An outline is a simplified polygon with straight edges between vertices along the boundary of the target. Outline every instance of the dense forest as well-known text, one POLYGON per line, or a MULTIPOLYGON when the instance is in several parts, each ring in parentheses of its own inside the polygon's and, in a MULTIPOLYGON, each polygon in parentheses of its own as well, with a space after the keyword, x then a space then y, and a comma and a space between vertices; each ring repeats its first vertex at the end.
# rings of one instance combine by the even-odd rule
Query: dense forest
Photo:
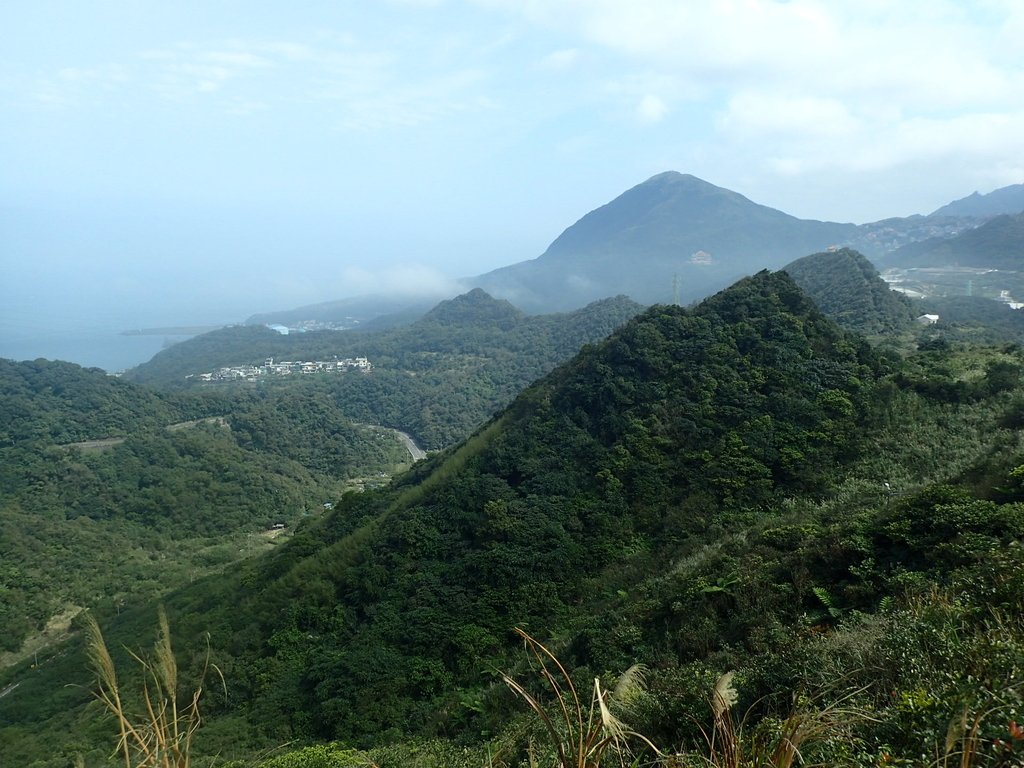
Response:
MULTIPOLYGON (((345 495, 329 514, 312 518, 284 545, 164 596, 187 684, 195 683, 208 647, 225 683, 208 686, 194 753, 245 766, 458 766, 554 764, 563 732, 543 713, 559 711, 551 684, 567 696, 568 679, 538 674, 537 661, 559 659, 586 703, 596 679, 599 701, 646 738, 632 741, 635 765, 789 765, 754 758, 780 749, 810 765, 1020 765, 1020 679, 1024 671, 1024 483, 1024 394, 1019 391, 1022 354, 1015 344, 984 347, 934 339, 906 357, 840 328, 784 273, 759 273, 689 309, 656 305, 537 382, 463 442, 418 464, 387 488, 345 495), (523 643, 518 627, 543 644, 523 643)), ((114 745, 113 725, 90 700, 86 656, 74 645, 33 668, 23 664, 0 681, 18 686, 0 701, 0 738, 18 765, 63 766, 76 755, 100 766, 114 745)), ((143 646, 155 623, 154 609, 130 606, 119 614, 98 612, 112 648, 143 646)))
POLYGON ((5 666, 17 657, 27 638, 35 638, 55 616, 65 621, 83 606, 122 608, 147 602, 169 588, 272 544, 263 532, 277 522, 293 525, 342 495, 355 478, 388 475, 410 463, 409 454, 390 431, 351 422, 331 400, 314 391, 254 390, 163 394, 69 363, 41 361, 18 363, 0 360, 0 626, 0 660, 5 666))
POLYGON ((478 289, 441 303, 412 325, 375 332, 327 331, 282 335, 262 326, 238 326, 213 332, 171 347, 126 375, 133 381, 171 388, 197 384, 187 376, 230 365, 262 363, 266 358, 312 360, 364 356, 372 360, 372 374, 320 377, 311 386, 334 401, 354 420, 394 427, 410 433, 428 450, 452 445, 465 437, 530 383, 571 357, 585 344, 599 341, 640 311, 640 306, 623 297, 599 301, 571 313, 527 317, 507 302, 497 300, 478 289))
POLYGON ((809 255, 791 263, 783 269, 812 299, 821 310, 843 328, 868 336, 898 333, 909 325, 914 316, 914 306, 908 298, 889 289, 869 260, 856 251, 846 247, 831 251, 809 255))

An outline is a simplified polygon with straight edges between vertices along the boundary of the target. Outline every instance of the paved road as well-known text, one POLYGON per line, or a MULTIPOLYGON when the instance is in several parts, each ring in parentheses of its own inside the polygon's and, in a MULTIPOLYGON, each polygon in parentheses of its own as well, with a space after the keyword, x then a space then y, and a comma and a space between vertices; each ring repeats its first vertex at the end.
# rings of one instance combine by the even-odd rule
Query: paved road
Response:
POLYGON ((10 693, 20 685, 20 681, 9 685, 0 692, 0 698, 4 697, 10 693))
POLYGON ((397 430, 393 430, 395 433, 401 440, 409 452, 414 462, 425 458, 427 454, 416 444, 411 436, 404 432, 397 430))

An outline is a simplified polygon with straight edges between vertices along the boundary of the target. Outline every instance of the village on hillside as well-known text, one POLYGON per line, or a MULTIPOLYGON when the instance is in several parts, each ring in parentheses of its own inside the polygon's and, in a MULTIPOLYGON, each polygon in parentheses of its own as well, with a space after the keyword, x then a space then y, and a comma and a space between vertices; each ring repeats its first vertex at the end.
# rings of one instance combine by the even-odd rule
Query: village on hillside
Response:
POLYGON ((246 365, 223 367, 211 372, 190 375, 185 378, 194 378, 202 382, 214 382, 248 380, 256 380, 269 377, 299 374, 332 373, 341 373, 353 370, 366 373, 372 371, 372 365, 366 357, 357 357, 324 361, 287 361, 275 362, 273 358, 268 358, 263 365, 246 365))

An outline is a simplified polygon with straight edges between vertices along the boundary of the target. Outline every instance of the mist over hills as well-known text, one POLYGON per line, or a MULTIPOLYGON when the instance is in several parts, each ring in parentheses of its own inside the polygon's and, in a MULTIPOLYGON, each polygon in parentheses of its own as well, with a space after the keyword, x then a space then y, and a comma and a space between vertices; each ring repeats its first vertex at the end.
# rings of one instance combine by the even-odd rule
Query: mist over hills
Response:
POLYGON ((251 316, 244 321, 248 325, 277 324, 293 327, 298 327, 310 320, 339 329, 357 329, 365 325, 371 325, 380 318, 393 318, 388 325, 409 322, 421 316, 439 301, 449 297, 442 294, 420 297, 396 296, 374 294, 356 296, 304 306, 288 310, 266 312, 251 316))

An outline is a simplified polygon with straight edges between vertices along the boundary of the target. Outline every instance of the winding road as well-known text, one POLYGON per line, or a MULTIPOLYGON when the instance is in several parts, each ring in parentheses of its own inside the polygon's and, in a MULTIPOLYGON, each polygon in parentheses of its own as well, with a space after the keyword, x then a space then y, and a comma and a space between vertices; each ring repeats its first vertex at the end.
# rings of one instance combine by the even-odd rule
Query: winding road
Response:
POLYGON ((410 435, 397 429, 391 429, 401 440, 410 454, 414 462, 418 461, 425 458, 427 454, 418 446, 410 435))

